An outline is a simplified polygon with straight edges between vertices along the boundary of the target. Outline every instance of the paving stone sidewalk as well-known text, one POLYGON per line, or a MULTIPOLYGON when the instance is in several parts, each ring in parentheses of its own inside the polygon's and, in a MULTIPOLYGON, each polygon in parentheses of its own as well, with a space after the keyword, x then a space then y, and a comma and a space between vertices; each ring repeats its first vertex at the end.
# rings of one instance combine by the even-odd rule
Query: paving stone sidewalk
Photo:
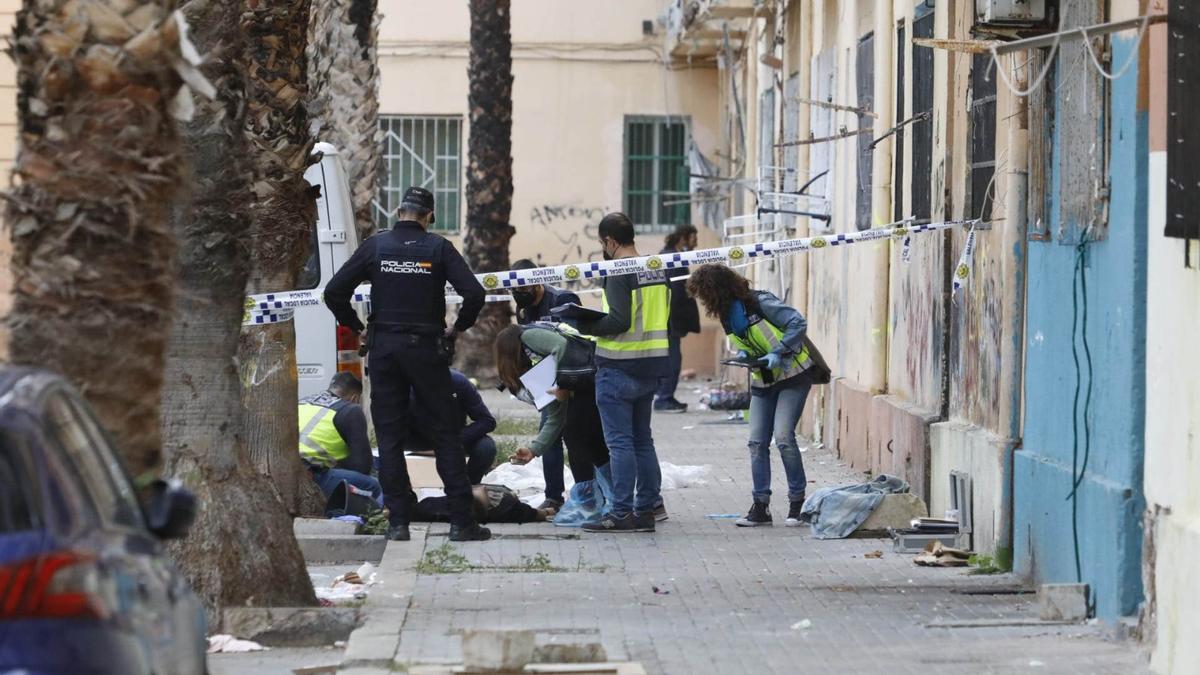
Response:
MULTIPOLYGON (((418 575, 405 616, 396 663, 448 663, 460 661, 460 632, 473 628, 518 628, 567 634, 597 632, 612 660, 640 660, 650 673, 690 674, 695 673, 1132 673, 1145 672, 1144 660, 1134 642, 1108 639, 1100 626, 1068 626, 937 628, 934 623, 984 623, 1036 618, 1034 595, 1002 593, 1020 583, 1010 576, 971 576, 960 570, 915 567, 911 556, 892 553, 890 541, 871 539, 824 541, 813 538, 807 528, 784 528, 785 498, 772 505, 777 524, 772 528, 738 529, 730 519, 707 516, 745 512, 751 500, 745 425, 721 424, 727 413, 693 412, 682 415, 655 415, 654 428, 660 459, 678 464, 704 464, 713 467, 708 484, 664 493, 670 517, 655 534, 591 535, 547 524, 492 526, 500 537, 492 542, 450 545, 483 571, 418 575), (555 571, 514 571, 544 567, 547 562, 555 571), (863 557, 880 549, 882 558, 863 557)), ((813 449, 803 454, 811 488, 861 480, 864 476, 847 471, 827 450, 813 449)), ((489 392, 488 403, 501 415, 533 416, 531 409, 489 392)), ((434 525, 425 544, 426 553, 447 543, 445 525, 434 525)), ((774 494, 787 495, 780 464, 774 457, 774 494)))

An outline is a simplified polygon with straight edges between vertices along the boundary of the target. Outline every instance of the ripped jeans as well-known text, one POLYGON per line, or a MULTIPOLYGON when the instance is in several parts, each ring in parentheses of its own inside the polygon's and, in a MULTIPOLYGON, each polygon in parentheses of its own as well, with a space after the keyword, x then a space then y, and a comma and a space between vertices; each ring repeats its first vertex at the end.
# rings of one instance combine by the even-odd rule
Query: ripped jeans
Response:
POLYGON ((778 383, 766 390, 753 391, 749 413, 750 438, 748 443, 753 487, 752 494, 755 501, 769 503, 771 492, 771 467, 769 448, 773 437, 781 458, 787 479, 789 501, 798 501, 804 498, 807 482, 802 460, 796 440, 795 432, 812 384, 807 374, 796 376, 797 383, 790 380, 778 383))

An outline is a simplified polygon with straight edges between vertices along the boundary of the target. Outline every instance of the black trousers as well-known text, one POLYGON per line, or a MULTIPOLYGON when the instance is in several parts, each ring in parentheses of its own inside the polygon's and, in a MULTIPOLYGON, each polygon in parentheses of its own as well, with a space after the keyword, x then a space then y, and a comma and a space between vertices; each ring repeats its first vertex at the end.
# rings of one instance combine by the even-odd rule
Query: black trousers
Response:
POLYGON ((404 455, 405 441, 409 425, 410 391, 414 394, 421 408, 429 412, 420 422, 435 443, 436 468, 445 488, 451 524, 465 526, 473 522, 470 512, 471 486, 466 469, 466 461, 460 438, 461 419, 455 420, 456 409, 448 364, 437 353, 432 338, 417 339, 410 334, 380 333, 372 335, 368 364, 371 384, 371 410, 379 444, 380 464, 379 477, 384 495, 384 505, 390 510, 390 524, 408 524, 413 516, 412 487, 404 455))
POLYGON ((590 386, 574 391, 568 406, 567 418, 563 429, 563 440, 567 448, 569 463, 574 480, 580 482, 595 479, 595 469, 609 463, 609 450, 605 441, 602 423, 596 402, 595 388, 590 386))

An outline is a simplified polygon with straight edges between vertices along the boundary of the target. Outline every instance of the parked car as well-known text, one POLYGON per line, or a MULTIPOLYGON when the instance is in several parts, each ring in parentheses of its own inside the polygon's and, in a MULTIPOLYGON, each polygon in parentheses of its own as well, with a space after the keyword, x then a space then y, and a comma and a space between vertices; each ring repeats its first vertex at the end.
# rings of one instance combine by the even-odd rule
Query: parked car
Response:
MULTIPOLYGON (((323 289, 335 273, 350 257, 359 245, 348 179, 336 148, 328 143, 316 143, 314 150, 322 154, 322 160, 308 168, 304 176, 310 184, 321 188, 317 204, 318 217, 312 231, 312 252, 297 281, 296 290, 323 289)), ((359 340, 349 329, 337 326, 333 316, 323 303, 296 308, 294 314, 296 341, 297 379, 299 396, 303 397, 324 392, 334 372, 349 371, 363 379, 362 360, 358 354, 359 340)), ((355 303, 365 320, 365 302, 355 303)), ((364 391, 364 401, 370 396, 364 391)))
POLYGON ((194 674, 205 673, 206 629, 203 607, 164 550, 162 540, 183 537, 195 517, 195 497, 178 485, 157 481, 150 489, 147 509, 143 509, 117 452, 88 405, 64 379, 47 371, 3 366, 0 370, 0 673, 47 674, 194 674))

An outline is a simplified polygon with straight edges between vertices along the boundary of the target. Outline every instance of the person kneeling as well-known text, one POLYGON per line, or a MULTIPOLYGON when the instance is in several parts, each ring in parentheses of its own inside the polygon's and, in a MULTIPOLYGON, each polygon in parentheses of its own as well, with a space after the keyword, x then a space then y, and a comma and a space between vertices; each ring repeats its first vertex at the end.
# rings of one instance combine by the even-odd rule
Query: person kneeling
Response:
POLYGON ((379 481, 370 475, 373 463, 366 418, 360 403, 363 389, 362 382, 350 372, 340 372, 333 377, 327 391, 299 400, 299 453, 323 495, 328 499, 343 481, 360 490, 369 492, 374 500, 381 504, 382 490, 379 481))
MULTIPOLYGON (((451 369, 450 374, 454 400, 457 407, 453 417, 461 422, 460 439, 467 458, 467 472, 471 485, 478 485, 490 470, 495 460, 497 449, 496 443, 488 434, 496 429, 497 421, 486 405, 474 384, 461 372, 451 369)), ((430 419, 429 412, 421 408, 414 397, 410 417, 409 431, 404 449, 415 452, 427 452, 432 455, 436 443, 430 435, 426 420, 430 419)))

